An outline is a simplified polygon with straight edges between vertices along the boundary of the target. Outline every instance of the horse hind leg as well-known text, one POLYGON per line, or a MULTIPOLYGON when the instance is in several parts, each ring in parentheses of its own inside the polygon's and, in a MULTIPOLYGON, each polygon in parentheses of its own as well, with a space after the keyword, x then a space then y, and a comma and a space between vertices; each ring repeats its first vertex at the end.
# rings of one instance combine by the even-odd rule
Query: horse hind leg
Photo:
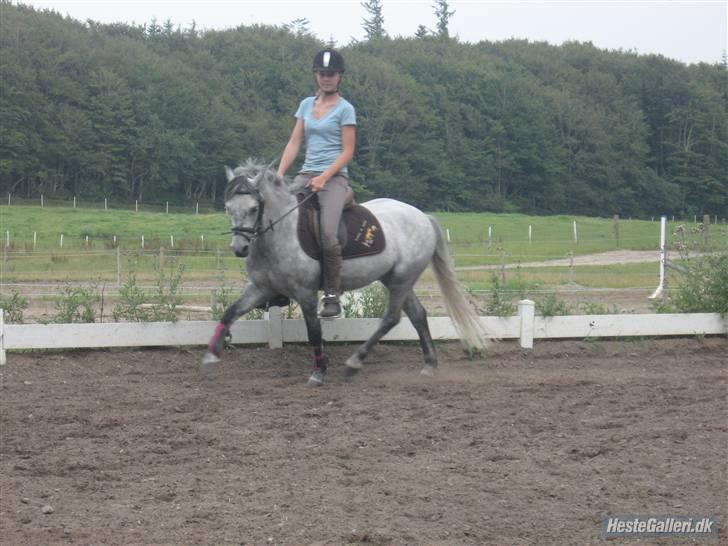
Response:
POLYGON ((403 306, 404 310, 418 334, 420 343, 424 356, 425 364, 420 373, 425 376, 434 376, 438 363, 436 351, 429 329, 426 310, 417 297, 412 289, 405 299, 403 306))
POLYGON ((409 287, 405 290, 388 287, 389 291, 389 299, 385 313, 377 329, 347 360, 345 364, 345 372, 348 377, 359 372, 363 366, 363 362, 373 346, 396 325, 398 324, 401 318, 402 306, 405 298, 410 289, 409 287))

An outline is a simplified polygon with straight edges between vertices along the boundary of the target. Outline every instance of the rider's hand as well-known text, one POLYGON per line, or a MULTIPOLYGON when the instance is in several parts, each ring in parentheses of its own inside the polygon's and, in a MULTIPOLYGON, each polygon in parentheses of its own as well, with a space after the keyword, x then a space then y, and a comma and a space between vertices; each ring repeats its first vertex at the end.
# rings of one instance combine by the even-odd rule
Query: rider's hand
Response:
POLYGON ((307 185, 314 193, 322 190, 328 179, 323 176, 324 175, 320 175, 310 179, 307 185))

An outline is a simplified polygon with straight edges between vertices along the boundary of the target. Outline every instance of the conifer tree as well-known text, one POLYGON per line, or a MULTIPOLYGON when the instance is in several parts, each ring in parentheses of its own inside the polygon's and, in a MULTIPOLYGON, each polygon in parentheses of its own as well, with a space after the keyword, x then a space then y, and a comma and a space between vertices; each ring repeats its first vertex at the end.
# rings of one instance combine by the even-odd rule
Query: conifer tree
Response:
POLYGON ((449 38, 449 32, 448 27, 450 18, 455 14, 455 10, 449 10, 449 5, 447 0, 436 0, 434 6, 437 19, 437 30, 438 36, 445 38, 449 38))
POLYGON ((368 1, 360 3, 366 10, 370 17, 363 19, 363 27, 366 33, 366 39, 381 38, 387 35, 384 29, 384 19, 382 13, 382 0, 368 0, 368 1))

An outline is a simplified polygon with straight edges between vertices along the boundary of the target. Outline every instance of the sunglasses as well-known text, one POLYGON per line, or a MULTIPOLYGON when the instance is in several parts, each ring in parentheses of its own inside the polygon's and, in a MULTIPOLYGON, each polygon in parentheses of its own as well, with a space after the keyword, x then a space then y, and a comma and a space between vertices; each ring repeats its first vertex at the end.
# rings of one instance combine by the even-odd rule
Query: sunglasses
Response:
POLYGON ((338 73, 336 71, 328 70, 319 70, 315 72, 317 73, 316 74, 321 77, 332 77, 338 73))

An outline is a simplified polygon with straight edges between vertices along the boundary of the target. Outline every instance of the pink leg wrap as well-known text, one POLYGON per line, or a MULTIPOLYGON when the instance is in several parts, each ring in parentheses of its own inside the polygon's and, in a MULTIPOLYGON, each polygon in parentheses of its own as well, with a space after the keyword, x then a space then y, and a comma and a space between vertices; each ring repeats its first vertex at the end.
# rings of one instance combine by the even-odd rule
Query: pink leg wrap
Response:
POLYGON ((216 327, 213 335, 208 345, 208 351, 219 357, 219 352, 217 348, 217 344, 220 337, 225 333, 226 329, 225 325, 221 322, 219 322, 216 327))

